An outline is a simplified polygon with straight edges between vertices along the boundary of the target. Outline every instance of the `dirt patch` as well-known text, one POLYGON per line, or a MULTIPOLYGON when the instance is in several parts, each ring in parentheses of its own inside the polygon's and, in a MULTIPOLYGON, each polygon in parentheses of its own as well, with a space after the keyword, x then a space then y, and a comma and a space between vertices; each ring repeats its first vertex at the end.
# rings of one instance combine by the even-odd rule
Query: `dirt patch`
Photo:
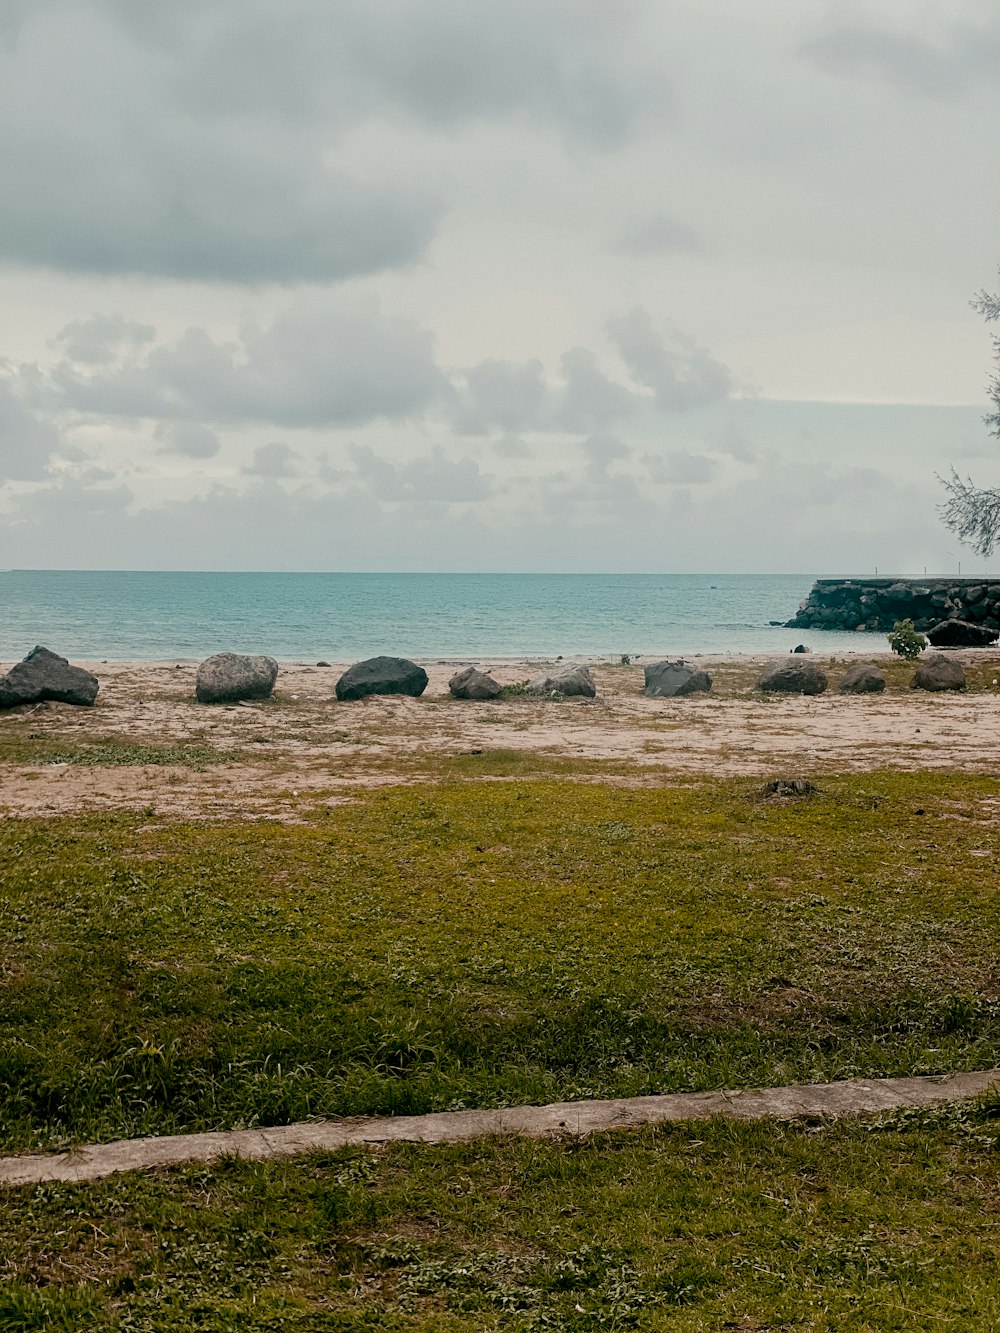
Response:
MULTIPOLYGON (((597 700, 539 701, 520 696, 487 703, 453 700, 446 690, 455 662, 425 663, 431 681, 423 698, 378 697, 338 704, 332 689, 342 668, 283 664, 274 698, 255 706, 204 706, 193 701, 195 663, 89 664, 101 678, 101 691, 92 710, 53 704, 0 714, 0 811, 12 815, 132 808, 175 817, 297 819, 318 803, 342 801, 359 789, 445 777, 525 777, 537 770, 639 785, 698 776, 770 776, 790 768, 799 776, 888 768, 992 771, 1000 737, 1000 691, 935 697, 901 687, 870 696, 762 696, 751 689, 765 658, 697 659, 716 675, 716 693, 674 700, 644 698, 641 666, 593 665, 599 693, 597 700), (140 745, 203 745, 219 751, 220 760, 201 769, 168 764, 116 766, 32 762, 32 743, 87 746, 98 740, 140 745)), ((490 666, 501 684, 514 684, 554 663, 519 661, 490 666)), ((984 652, 962 657, 987 675, 1000 665, 1000 654, 984 652)), ((835 681, 839 668, 823 659, 835 681)))

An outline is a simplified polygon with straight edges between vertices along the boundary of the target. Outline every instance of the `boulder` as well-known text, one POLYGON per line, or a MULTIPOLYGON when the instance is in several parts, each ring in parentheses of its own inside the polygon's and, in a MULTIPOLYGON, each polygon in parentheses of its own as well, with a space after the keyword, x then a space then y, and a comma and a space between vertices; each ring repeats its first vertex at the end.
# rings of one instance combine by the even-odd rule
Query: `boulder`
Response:
POLYGON ((964 670, 960 663, 944 655, 931 655, 922 659, 911 682, 911 687, 934 692, 950 690, 962 690, 966 688, 966 679, 964 670))
POLYGON ((985 647, 994 644, 1000 636, 1000 631, 958 619, 941 621, 933 626, 926 634, 931 645, 937 647, 985 647))
POLYGON ((469 666, 453 675, 449 682, 449 690, 455 698, 469 700, 491 700, 500 696, 501 686, 491 675, 473 666, 469 666))
POLYGON ((665 660, 646 665, 644 669, 644 694, 649 697, 675 697, 710 691, 712 684, 711 676, 706 671, 691 669, 680 659, 676 661, 665 660))
POLYGON ((811 653, 812 649, 808 646, 803 644, 799 644, 790 651, 793 654, 804 654, 811 653))
POLYGON ((36 646, 0 680, 0 709, 29 703, 52 701, 84 706, 92 706, 99 690, 99 680, 85 669, 71 665, 67 659, 41 646, 36 646))
POLYGON ((350 701, 374 695, 403 695, 417 698, 425 691, 428 681, 427 672, 410 660, 396 657, 378 656, 352 665, 337 681, 335 688, 337 700, 350 701))
POLYGON ((886 683, 884 674, 878 667, 872 664, 857 664, 849 669, 841 681, 839 687, 839 692, 849 694, 860 694, 872 692, 882 692, 885 688, 886 683))
POLYGON ((588 667, 584 665, 563 667, 537 677, 528 682, 527 689, 529 693, 541 695, 581 696, 591 698, 596 697, 596 687, 588 667))
POLYGON ((270 656, 246 655, 224 652, 209 657, 198 666, 196 678, 196 698, 201 703, 234 703, 251 699, 262 699, 271 696, 278 673, 278 663, 270 656))
POLYGON ((783 661, 772 663, 763 673, 756 684, 760 691, 819 695, 826 690, 828 683, 827 676, 819 666, 812 662, 803 660, 790 663, 783 661))

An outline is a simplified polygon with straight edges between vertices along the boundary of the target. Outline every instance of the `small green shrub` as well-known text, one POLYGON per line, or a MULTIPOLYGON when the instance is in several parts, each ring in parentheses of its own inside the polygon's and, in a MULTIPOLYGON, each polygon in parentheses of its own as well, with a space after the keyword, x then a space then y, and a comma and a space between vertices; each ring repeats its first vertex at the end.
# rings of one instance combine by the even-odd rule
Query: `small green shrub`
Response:
POLYGON ((500 697, 505 698, 525 697, 529 696, 528 680, 506 684, 501 687, 500 697))
POLYGON ((925 636, 916 630, 912 620, 908 618, 901 621, 895 622, 893 629, 888 636, 889 645, 893 652, 906 660, 915 660, 927 646, 927 640, 925 636))

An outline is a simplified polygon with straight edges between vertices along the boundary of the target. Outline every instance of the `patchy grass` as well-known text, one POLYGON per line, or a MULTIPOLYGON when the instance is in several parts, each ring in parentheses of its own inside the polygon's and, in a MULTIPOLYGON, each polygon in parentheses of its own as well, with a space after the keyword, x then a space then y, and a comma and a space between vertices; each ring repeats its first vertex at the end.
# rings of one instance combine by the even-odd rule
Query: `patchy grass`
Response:
POLYGON ((301 1119, 320 1113, 415 1113, 444 1108, 973 1068, 994 1064, 1000 1029, 1000 904, 994 853, 1000 782, 968 775, 882 774, 824 780, 810 801, 753 802, 754 782, 633 790, 580 782, 478 781, 382 790, 350 805, 316 811, 307 824, 149 824, 147 815, 0 822, 0 1140, 6 1148, 301 1119))
POLYGON ((282 1162, 238 1163, 121 1177, 86 1186, 52 1185, 5 1191, 0 1228, 0 1328, 166 1333, 196 1329, 253 1333, 363 1333, 378 1329, 427 1333, 625 1330, 837 1330, 841 1333, 995 1328, 1000 1296, 996 1257, 1000 1236, 1000 1144, 996 1102, 866 1121, 806 1124, 707 1122, 555 1142, 500 1139, 447 1147, 400 1145, 376 1154, 354 1149, 282 1162))
POLYGON ((0 737, 0 763, 28 766, 62 765, 111 767, 130 766, 179 766, 200 769, 212 764, 237 762, 242 756, 233 750, 226 750, 205 743, 155 744, 132 743, 113 737, 89 737, 83 740, 56 734, 29 733, 22 736, 0 737))

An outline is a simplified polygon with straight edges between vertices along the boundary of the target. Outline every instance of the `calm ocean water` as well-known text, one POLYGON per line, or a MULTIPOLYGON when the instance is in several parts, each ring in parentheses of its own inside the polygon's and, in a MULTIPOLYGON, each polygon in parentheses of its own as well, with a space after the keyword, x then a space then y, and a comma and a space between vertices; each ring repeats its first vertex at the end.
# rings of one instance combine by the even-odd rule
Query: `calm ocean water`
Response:
MULTIPOLYGON (((407 656, 482 659, 516 656, 787 652, 804 633, 769 626, 768 621, 790 619, 813 582, 809 575, 390 574, 123 572, 0 570, 0 661, 19 660, 36 642, 80 659, 137 660, 202 657, 216 651, 263 652, 284 659, 343 661, 383 653, 407 656)), ((811 631, 806 638, 818 649, 886 648, 884 637, 811 631)))

